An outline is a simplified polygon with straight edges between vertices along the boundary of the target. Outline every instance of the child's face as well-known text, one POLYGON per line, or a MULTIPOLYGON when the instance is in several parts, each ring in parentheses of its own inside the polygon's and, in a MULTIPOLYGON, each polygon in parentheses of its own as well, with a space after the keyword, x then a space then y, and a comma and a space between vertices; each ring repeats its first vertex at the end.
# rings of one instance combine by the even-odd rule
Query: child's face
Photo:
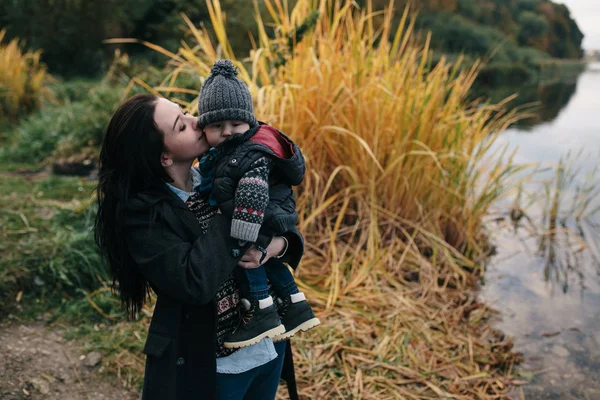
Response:
POLYGON ((222 143, 231 135, 243 133, 250 129, 248 122, 227 120, 223 121, 214 122, 205 126, 202 130, 205 132, 206 138, 211 147, 215 147, 222 143))

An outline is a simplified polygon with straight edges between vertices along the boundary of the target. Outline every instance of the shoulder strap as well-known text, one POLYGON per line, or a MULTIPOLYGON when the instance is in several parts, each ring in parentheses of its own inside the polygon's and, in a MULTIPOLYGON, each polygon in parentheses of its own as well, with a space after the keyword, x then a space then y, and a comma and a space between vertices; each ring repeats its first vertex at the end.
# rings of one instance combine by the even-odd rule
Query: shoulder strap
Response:
POLYGON ((286 348, 281 376, 281 378, 285 380, 287 384, 288 392, 290 400, 299 400, 295 376, 293 359, 293 355, 291 347, 291 342, 288 340, 286 344, 286 348))

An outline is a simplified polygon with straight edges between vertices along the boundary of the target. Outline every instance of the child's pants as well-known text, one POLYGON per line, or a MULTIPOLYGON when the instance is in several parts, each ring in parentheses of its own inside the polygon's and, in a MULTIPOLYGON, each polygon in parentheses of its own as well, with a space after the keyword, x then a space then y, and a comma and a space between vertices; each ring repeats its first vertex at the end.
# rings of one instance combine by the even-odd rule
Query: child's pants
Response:
POLYGON ((236 273, 236 278, 239 285, 241 296, 250 300, 260 300, 269 297, 268 288, 268 282, 270 282, 278 296, 282 298, 298 292, 298 289, 294 280, 293 276, 287 266, 277 259, 270 258, 265 264, 257 268, 251 269, 246 269, 239 267, 235 269, 236 273))

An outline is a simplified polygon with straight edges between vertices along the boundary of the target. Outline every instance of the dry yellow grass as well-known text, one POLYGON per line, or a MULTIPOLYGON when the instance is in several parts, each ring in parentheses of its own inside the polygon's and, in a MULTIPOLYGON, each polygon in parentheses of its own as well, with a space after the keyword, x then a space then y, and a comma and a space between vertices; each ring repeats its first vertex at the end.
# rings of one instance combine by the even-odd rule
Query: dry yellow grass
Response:
POLYGON ((14 119, 37 108, 42 99, 51 97, 52 93, 46 86, 51 77, 46 71, 46 67, 40 62, 41 51, 25 52, 21 49, 18 39, 14 39, 7 43, 2 43, 6 34, 6 29, 1 29, 0 34, 0 117, 14 119))
MULTIPOLYGON (((177 75, 189 72, 205 78, 217 58, 232 58, 252 91, 257 116, 289 134, 302 148, 307 160, 307 175, 297 194, 301 229, 306 237, 307 251, 297 276, 299 284, 323 320, 320 328, 293 339, 300 390, 303 398, 410 399, 453 398, 503 398, 513 381, 512 366, 517 359, 510 341, 490 327, 491 310, 477 302, 470 290, 480 270, 477 263, 484 255, 485 240, 482 230, 482 218, 491 203, 503 194, 516 168, 499 153, 489 152, 496 136, 517 117, 511 113, 502 113, 502 105, 469 104, 466 97, 479 68, 464 70, 443 60, 432 68, 427 46, 418 46, 411 38, 414 20, 406 9, 399 27, 392 31, 393 1, 386 11, 372 11, 370 1, 363 11, 350 1, 299 0, 293 8, 281 0, 264 1, 271 15, 256 17, 260 35, 249 57, 239 60, 228 44, 224 13, 217 0, 208 2, 214 32, 196 28, 184 15, 194 43, 183 42, 177 54, 144 43, 169 57, 170 76, 160 86, 146 89, 167 96, 194 111, 197 105, 178 99, 178 94, 199 88, 174 88, 177 75)), ((134 79, 131 84, 146 84, 134 79)))

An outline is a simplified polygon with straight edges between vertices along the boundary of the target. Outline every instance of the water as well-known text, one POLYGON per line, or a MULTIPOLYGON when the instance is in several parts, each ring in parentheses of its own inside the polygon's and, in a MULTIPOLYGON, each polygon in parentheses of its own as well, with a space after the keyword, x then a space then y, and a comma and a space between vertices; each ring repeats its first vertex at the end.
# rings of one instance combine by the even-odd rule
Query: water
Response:
MULTIPOLYGON (((579 172, 565 178, 560 210, 556 219, 549 218, 553 198, 544 194, 544 183, 533 183, 524 188, 531 195, 523 197, 521 203, 531 220, 523 218, 515 226, 508 217, 502 217, 502 206, 490 216, 489 229, 498 251, 489 261, 480 295, 501 312, 500 329, 515 338, 516 350, 523 352, 525 361, 520 368, 520 374, 532 383, 515 390, 515 398, 540 399, 600 399, 600 211, 577 223, 572 217, 571 200, 579 184, 600 184, 600 175, 591 175, 600 158, 600 62, 589 66, 575 82, 556 84, 540 88, 521 88, 521 103, 540 101, 541 107, 537 117, 510 129, 501 135, 500 142, 518 147, 515 160, 522 163, 538 163, 552 167, 569 153, 579 172)), ((552 178, 555 174, 550 170, 537 174, 537 181, 552 178)), ((597 197, 591 204, 598 204, 597 197)))

